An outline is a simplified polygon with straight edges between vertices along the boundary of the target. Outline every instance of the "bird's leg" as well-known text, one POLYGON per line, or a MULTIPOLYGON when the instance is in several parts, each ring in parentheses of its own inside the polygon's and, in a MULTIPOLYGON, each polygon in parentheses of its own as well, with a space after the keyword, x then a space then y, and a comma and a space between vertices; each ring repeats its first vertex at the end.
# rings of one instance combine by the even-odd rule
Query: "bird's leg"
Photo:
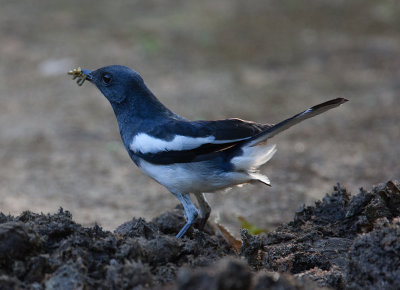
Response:
POLYGON ((200 220, 199 229, 202 230, 203 230, 209 217, 211 212, 211 208, 206 198, 204 193, 196 193, 195 195, 197 199, 199 205, 200 213, 200 220))
POLYGON ((181 238, 195 221, 198 215, 198 212, 196 208, 191 199, 189 194, 186 194, 174 193, 175 197, 176 196, 183 206, 185 211, 185 214, 187 221, 183 228, 180 230, 176 237, 181 238))

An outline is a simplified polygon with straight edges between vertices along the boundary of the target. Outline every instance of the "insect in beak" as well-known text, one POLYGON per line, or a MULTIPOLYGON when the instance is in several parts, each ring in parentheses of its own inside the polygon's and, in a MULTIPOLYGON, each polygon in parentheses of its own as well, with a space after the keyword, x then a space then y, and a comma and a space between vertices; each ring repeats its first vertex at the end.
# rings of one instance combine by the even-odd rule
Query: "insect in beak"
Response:
POLYGON ((72 75, 72 79, 74 80, 77 79, 77 81, 76 81, 79 86, 82 86, 85 81, 88 77, 82 70, 79 66, 77 69, 70 70, 68 73, 68 75, 72 75))

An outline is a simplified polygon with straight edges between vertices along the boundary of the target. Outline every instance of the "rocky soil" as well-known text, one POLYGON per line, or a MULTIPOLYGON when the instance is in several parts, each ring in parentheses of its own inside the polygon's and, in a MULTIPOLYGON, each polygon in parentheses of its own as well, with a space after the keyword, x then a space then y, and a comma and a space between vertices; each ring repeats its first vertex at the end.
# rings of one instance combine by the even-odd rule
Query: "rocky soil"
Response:
POLYGON ((70 213, 62 208, 56 214, 38 214, 27 211, 16 217, 0 214, 0 284, 2 289, 134 289, 151 288, 156 289, 315 289, 325 288, 344 289, 392 289, 400 287, 400 192, 398 181, 391 181, 381 184, 368 191, 361 189, 359 193, 353 196, 344 188, 339 185, 335 186, 333 192, 311 206, 304 207, 297 211, 292 221, 281 225, 267 234, 250 235, 246 229, 241 230, 240 250, 232 245, 232 239, 220 232, 215 225, 209 223, 203 233, 194 227, 180 240, 174 237, 184 222, 182 209, 178 207, 147 222, 142 218, 134 218, 118 227, 114 232, 104 231, 100 226, 84 227, 74 222, 70 213))

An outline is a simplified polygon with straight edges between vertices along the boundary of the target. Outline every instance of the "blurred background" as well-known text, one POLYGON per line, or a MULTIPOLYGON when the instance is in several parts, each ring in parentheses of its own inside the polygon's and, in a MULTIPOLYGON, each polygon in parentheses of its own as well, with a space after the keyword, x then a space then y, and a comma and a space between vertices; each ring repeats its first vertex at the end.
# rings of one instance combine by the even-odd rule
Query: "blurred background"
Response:
POLYGON ((261 185, 251 185, 208 196, 213 209, 213 217, 218 217, 236 233, 238 228, 237 216, 242 215, 256 225, 270 228, 290 219, 299 207, 320 198, 339 182, 355 194, 361 186, 369 189, 375 184, 399 177, 400 169, 400 72, 400 6, 398 1, 356 0, 311 0, 306 2, 293 0, 206 1, 164 1, 158 0, 136 1, 55 1, 1 0, 0 16, 0 212, 16 215, 27 209, 36 212, 56 212, 60 206, 72 212, 76 221, 88 226, 97 223, 110 230, 135 216, 150 219, 179 203, 167 190, 141 173, 130 160, 120 140, 118 127, 111 107, 98 90, 88 82, 79 88, 65 72, 76 67, 93 69, 112 64, 126 65, 140 72, 147 84, 161 101, 178 114, 191 119, 219 119, 234 117, 261 122, 276 123, 311 106, 335 97, 347 97, 350 101, 341 107, 305 122, 273 139, 278 145, 278 152, 262 170, 272 181, 272 188, 261 185))

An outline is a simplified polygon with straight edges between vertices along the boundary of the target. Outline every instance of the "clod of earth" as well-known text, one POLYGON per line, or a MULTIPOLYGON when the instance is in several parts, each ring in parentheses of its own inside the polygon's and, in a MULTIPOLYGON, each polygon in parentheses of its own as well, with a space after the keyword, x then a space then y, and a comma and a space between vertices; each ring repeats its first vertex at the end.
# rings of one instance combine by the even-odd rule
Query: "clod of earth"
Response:
POLYGON ((369 192, 362 189, 353 197, 341 186, 336 186, 333 193, 324 197, 313 206, 303 207, 295 215, 293 221, 283 224, 273 231, 254 236, 242 229, 242 245, 239 253, 234 250, 230 240, 226 240, 209 225, 204 233, 192 228, 184 239, 176 239, 174 236, 182 226, 183 210, 179 207, 148 222, 141 218, 135 218, 117 228, 114 233, 104 231, 98 226, 87 228, 75 223, 70 213, 61 209, 57 214, 48 215, 25 212, 17 217, 0 214, 0 289, 28 288, 43 289, 131 289, 137 287, 176 289, 317 289, 323 287, 342 289, 400 288, 400 191, 398 182, 390 181, 374 188, 369 192))

